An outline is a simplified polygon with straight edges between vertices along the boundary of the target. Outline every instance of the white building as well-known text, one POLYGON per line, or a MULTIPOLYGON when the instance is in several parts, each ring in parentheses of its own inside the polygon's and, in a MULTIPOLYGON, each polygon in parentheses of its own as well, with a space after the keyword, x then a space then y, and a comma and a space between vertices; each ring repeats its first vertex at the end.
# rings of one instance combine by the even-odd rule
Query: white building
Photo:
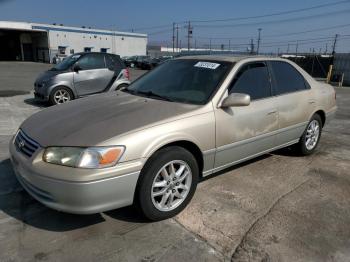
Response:
POLYGON ((36 61, 51 62, 53 57, 57 55, 63 57, 79 52, 105 52, 117 54, 121 56, 142 55, 146 55, 147 35, 143 34, 104 30, 81 27, 71 27, 60 25, 41 24, 35 23, 18 22, 0 21, 0 60, 36 61))

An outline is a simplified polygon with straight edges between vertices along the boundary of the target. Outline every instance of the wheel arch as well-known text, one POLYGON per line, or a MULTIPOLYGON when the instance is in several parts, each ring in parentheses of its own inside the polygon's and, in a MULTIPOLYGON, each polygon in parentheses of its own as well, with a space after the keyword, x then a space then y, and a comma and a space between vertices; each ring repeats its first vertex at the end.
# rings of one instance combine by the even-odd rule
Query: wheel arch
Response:
POLYGON ((316 114, 320 116, 322 121, 322 128, 325 124, 326 120, 326 115, 324 111, 320 109, 321 110, 317 110, 313 115, 317 115, 316 114))
POLYGON ((156 150, 153 154, 158 151, 165 148, 173 146, 176 146, 181 147, 185 149, 191 153, 195 158, 197 162, 200 173, 202 173, 204 165, 204 161, 203 154, 199 147, 194 143, 190 141, 186 140, 178 140, 180 141, 176 141, 168 143, 162 146, 156 150))

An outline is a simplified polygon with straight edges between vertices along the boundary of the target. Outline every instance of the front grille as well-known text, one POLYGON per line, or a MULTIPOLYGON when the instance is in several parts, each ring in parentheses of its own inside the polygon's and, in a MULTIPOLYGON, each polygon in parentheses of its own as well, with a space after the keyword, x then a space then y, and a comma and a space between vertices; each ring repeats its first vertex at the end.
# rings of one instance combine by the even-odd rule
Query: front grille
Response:
POLYGON ((15 138, 15 139, 14 143, 18 151, 22 152, 22 153, 28 157, 31 157, 40 146, 39 144, 30 138, 21 130, 19 130, 15 138))

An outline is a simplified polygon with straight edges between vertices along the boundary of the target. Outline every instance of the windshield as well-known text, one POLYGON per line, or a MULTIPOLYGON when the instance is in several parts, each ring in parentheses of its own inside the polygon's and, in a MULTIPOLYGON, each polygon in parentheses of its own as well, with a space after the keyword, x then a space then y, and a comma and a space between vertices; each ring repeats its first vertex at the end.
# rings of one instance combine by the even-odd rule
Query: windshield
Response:
POLYGON ((66 58, 61 62, 53 67, 51 70, 54 71, 61 71, 69 69, 81 56, 82 55, 71 55, 66 58))
POLYGON ((163 64, 142 77, 127 88, 125 91, 134 94, 153 94, 154 97, 162 97, 167 100, 176 102, 180 102, 194 104, 206 104, 231 67, 232 63, 222 61, 218 62, 197 60, 184 59, 182 60, 174 60, 168 61, 163 64))

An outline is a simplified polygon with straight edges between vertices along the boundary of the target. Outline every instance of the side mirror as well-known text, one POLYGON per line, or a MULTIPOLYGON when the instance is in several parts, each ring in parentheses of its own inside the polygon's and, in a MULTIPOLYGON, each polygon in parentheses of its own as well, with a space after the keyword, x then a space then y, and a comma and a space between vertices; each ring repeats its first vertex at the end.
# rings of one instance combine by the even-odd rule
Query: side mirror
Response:
POLYGON ((230 95, 225 98, 222 102, 221 107, 224 108, 231 107, 246 106, 250 105, 251 99, 250 101, 250 97, 248 94, 236 93, 231 93, 230 95))
POLYGON ((73 67, 73 71, 76 72, 80 71, 81 69, 81 68, 78 63, 75 63, 73 67))

